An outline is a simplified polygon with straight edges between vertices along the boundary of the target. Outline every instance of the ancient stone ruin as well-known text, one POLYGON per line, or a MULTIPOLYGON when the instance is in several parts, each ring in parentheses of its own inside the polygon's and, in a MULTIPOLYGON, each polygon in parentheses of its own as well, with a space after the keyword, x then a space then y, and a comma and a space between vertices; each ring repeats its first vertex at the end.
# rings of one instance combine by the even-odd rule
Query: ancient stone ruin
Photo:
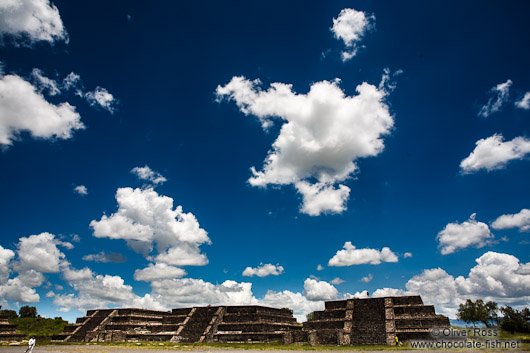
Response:
POLYGON ((4 313, 0 313, 0 341, 21 341, 27 338, 25 335, 16 332, 16 325, 10 324, 8 320, 8 315, 4 313))
POLYGON ((325 310, 314 312, 313 320, 299 325, 290 309, 282 309, 260 306, 214 306, 174 309, 170 312, 135 309, 109 309, 89 310, 85 317, 78 318, 76 324, 67 326, 62 334, 53 338, 66 342, 116 342, 139 341, 204 342, 266 342, 279 341, 286 344, 308 342, 313 345, 318 344, 349 345, 367 344, 394 345, 396 334, 401 341, 431 339, 430 330, 435 327, 449 327, 449 321, 447 317, 435 314, 433 305, 424 305, 420 296, 407 296, 333 301, 325 302, 325 310))
POLYGON ((261 342, 282 341, 285 332, 297 330, 302 331, 302 326, 298 325, 290 309, 281 309, 259 306, 210 306, 201 307, 174 309, 170 312, 166 312, 136 309, 111 309, 89 310, 85 317, 78 318, 76 324, 65 327, 63 334, 54 336, 54 339, 66 342, 103 342, 148 341, 196 342, 261 342))
POLYGON ((373 344, 382 345, 395 345, 395 335, 400 341, 417 340, 431 340, 430 332, 433 327, 450 327, 449 319, 444 316, 435 314, 433 305, 424 305, 420 296, 405 296, 401 297, 393 297, 358 299, 352 299, 326 302, 324 311, 314 311, 313 321, 305 322, 303 329, 307 332, 309 344, 366 345, 373 344))

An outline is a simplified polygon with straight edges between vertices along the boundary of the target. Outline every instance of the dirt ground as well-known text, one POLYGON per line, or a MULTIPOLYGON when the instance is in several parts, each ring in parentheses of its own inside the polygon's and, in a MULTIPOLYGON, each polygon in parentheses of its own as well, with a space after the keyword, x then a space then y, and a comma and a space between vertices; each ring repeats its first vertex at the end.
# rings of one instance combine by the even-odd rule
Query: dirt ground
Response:
MULTIPOLYGON (((101 345, 92 345, 88 346, 84 345, 69 345, 67 346, 55 345, 36 346, 33 353, 121 353, 132 352, 141 353, 138 351, 148 351, 154 353, 175 353, 179 351, 195 351, 199 353, 242 353, 246 352, 267 353, 326 353, 334 352, 329 350, 323 351, 312 351, 303 350, 299 351, 293 350, 248 350, 228 349, 208 347, 178 347, 178 349, 169 349, 166 347, 160 349, 156 348, 134 347, 107 346, 101 345)), ((24 353, 28 346, 0 346, 0 353, 24 353)), ((450 350, 430 350, 430 353, 446 353, 450 350)), ((375 353, 392 352, 391 350, 377 351, 370 350, 365 352, 375 353)), ((354 352, 356 353, 364 351, 356 350, 348 351, 342 350, 337 352, 343 353, 354 352)), ((396 350, 395 352, 418 352, 420 350, 396 350)), ((475 351, 467 350, 465 352, 485 352, 487 351, 475 351)), ((517 352, 512 350, 507 352, 517 352)), ((463 349, 458 352, 464 352, 463 349)))

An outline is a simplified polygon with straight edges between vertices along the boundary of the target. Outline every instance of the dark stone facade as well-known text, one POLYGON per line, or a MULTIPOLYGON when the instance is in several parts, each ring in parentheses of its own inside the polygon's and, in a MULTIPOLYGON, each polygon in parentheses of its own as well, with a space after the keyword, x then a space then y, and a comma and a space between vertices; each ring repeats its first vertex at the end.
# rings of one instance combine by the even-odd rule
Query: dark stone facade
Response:
POLYGON ((359 345, 396 345, 395 336, 401 341, 406 341, 414 339, 421 340, 427 340, 432 339, 430 333, 431 329, 437 327, 450 327, 449 319, 444 316, 435 314, 433 305, 424 305, 420 296, 406 296, 402 297, 393 297, 358 299, 354 299, 326 302, 325 310, 314 312, 313 321, 304 323, 303 331, 307 332, 309 344, 359 345))
POLYGON ((210 306, 201 307, 174 309, 170 312, 165 312, 136 309, 111 309, 89 310, 85 317, 78 318, 76 324, 67 326, 62 334, 54 336, 54 339, 66 342, 109 342, 142 341, 203 342, 260 342, 283 341, 286 334, 292 331, 302 331, 302 326, 298 324, 289 309, 279 309, 260 306, 210 306))
POLYGON ((7 316, 0 314, 0 341, 21 341, 26 339, 26 335, 22 334, 16 332, 16 325, 9 324, 8 320, 8 316, 7 316))

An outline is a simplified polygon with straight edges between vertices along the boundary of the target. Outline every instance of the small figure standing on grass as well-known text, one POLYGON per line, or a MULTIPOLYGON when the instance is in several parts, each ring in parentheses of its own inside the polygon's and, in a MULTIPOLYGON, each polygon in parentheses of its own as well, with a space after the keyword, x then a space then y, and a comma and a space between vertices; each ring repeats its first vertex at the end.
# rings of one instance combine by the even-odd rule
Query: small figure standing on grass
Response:
POLYGON ((32 353, 33 350, 35 346, 36 342, 35 337, 33 336, 29 339, 28 343, 28 347, 25 352, 26 353, 32 353))
POLYGON ((398 337, 399 336, 395 335, 395 341, 397 346, 401 346, 402 345, 400 341, 399 342, 398 337))

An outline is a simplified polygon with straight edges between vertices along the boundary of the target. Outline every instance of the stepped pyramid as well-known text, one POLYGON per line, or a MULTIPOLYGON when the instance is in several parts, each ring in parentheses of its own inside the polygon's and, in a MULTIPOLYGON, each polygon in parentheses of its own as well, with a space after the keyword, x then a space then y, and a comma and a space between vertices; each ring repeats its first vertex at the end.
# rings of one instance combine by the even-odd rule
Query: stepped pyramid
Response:
POLYGON ((307 340, 312 344, 366 345, 370 344, 385 345, 395 345, 395 335, 401 342, 414 339, 421 340, 431 340, 430 330, 435 327, 450 327, 449 319, 444 316, 435 314, 434 305, 424 305, 420 296, 404 296, 402 297, 392 297, 357 299, 351 299, 325 302, 325 311, 315 311, 313 321, 305 322, 303 329, 307 335, 307 340))
POLYGON ((9 317, 5 314, 0 313, 0 341, 21 341, 26 339, 26 335, 22 334, 16 332, 16 325, 9 324, 8 318, 9 317))
POLYGON ((209 306, 188 308, 174 309, 170 312, 126 308, 89 310, 86 316, 77 319, 76 324, 67 326, 62 334, 54 336, 53 339, 65 342, 104 342, 149 341, 198 342, 210 342, 214 341, 229 342, 240 342, 257 341, 261 342, 282 341, 285 333, 291 330, 302 330, 301 326, 297 324, 289 309, 278 309, 260 306, 209 306))

